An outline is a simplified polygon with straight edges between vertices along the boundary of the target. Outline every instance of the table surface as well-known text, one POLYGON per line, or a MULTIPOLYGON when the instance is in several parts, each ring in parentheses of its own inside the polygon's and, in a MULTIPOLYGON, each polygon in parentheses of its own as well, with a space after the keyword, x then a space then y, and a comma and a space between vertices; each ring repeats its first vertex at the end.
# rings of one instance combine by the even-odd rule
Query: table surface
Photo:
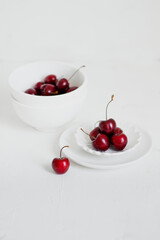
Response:
POLYGON ((52 171, 51 164, 52 159, 58 155, 59 149, 58 141, 62 130, 49 133, 38 132, 21 122, 16 115, 10 101, 7 82, 9 73, 22 62, 0 61, 0 86, 1 90, 0 101, 0 166, 0 239, 11 240, 26 240, 31 239, 64 240, 98 240, 141 240, 160 239, 160 230, 159 226, 160 218, 160 157, 159 132, 160 114, 159 110, 160 104, 160 61, 140 62, 115 61, 96 64, 89 62, 85 71, 88 76, 88 93, 85 105, 80 112, 78 122, 85 121, 94 121, 104 118, 106 104, 112 94, 115 94, 115 99, 109 109, 109 116, 121 121, 125 121, 142 126, 151 136, 153 145, 150 153, 142 159, 134 164, 118 169, 105 171, 91 169, 80 166, 72 162, 69 171, 64 175, 57 175, 52 171))

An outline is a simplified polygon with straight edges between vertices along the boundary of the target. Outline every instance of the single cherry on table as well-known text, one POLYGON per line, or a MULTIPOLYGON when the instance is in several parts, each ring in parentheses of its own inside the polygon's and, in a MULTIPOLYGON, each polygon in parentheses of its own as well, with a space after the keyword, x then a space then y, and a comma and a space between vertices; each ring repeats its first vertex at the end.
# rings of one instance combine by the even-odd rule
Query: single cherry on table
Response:
POLYGON ((70 166, 70 162, 68 158, 64 157, 62 157, 62 151, 65 147, 69 147, 70 146, 65 146, 61 148, 60 153, 60 158, 54 158, 52 162, 52 167, 54 171, 58 174, 63 174, 67 172, 70 166))

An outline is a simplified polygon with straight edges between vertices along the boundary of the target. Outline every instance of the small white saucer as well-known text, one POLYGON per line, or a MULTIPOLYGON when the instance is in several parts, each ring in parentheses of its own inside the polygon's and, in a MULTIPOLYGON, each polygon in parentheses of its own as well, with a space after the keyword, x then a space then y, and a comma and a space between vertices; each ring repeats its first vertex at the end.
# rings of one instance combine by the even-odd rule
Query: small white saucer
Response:
POLYGON ((79 126, 74 126, 70 128, 69 128, 63 132, 60 138, 60 148, 61 148, 66 145, 67 145, 71 146, 68 148, 64 148, 63 152, 69 159, 78 164, 86 167, 98 169, 112 169, 127 165, 132 163, 141 158, 146 154, 148 153, 151 148, 152 143, 150 135, 144 130, 140 128, 137 128, 138 130, 141 134, 141 139, 139 143, 136 148, 131 151, 127 151, 122 154, 118 155, 100 156, 94 155, 87 152, 77 145, 75 137, 75 133, 78 127, 79 126))
POLYGON ((121 151, 117 151, 113 148, 110 147, 107 151, 99 151, 95 150, 93 146, 92 147, 92 142, 89 136, 84 133, 80 128, 84 129, 87 133, 90 133, 94 128, 93 124, 91 123, 89 124, 82 124, 82 126, 77 129, 75 133, 75 138, 78 145, 85 151, 94 155, 103 156, 107 156, 120 155, 130 151, 132 151, 137 147, 141 140, 141 133, 137 127, 130 125, 132 124, 126 123, 120 124, 120 127, 127 136, 128 140, 128 142, 125 148, 121 151))

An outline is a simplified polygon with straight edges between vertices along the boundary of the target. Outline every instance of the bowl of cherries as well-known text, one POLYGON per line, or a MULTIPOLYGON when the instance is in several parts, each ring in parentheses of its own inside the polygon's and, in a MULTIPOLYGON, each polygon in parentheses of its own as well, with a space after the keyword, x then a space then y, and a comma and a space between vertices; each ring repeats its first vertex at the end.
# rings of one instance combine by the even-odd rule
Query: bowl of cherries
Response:
POLYGON ((86 66, 76 67, 73 65, 67 63, 50 61, 40 62, 35 62, 24 65, 18 68, 12 72, 9 78, 9 85, 12 103, 15 110, 20 119, 27 124, 37 129, 42 130, 48 130, 60 127, 70 122, 77 117, 81 107, 83 106, 86 96, 87 92, 86 81, 86 76, 81 69, 86 66))
POLYGON ((112 118, 108 118, 107 116, 107 112, 109 104, 113 101, 114 95, 112 95, 111 98, 106 107, 106 119, 104 120, 97 121, 94 125, 90 123, 88 124, 84 124, 83 128, 78 128, 75 134, 75 137, 78 145, 86 151, 92 154, 97 155, 104 155, 106 156, 124 154, 122 153, 130 151, 132 150, 137 146, 140 141, 141 137, 141 135, 137 128, 125 122, 126 123, 120 123, 121 127, 117 126, 117 125, 116 121, 112 118))

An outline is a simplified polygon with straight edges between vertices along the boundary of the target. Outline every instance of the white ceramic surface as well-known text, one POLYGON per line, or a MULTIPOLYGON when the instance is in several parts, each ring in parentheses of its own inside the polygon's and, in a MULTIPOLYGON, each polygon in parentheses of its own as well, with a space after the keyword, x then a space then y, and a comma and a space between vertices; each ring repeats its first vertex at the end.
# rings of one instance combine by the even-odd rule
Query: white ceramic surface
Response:
POLYGON ((34 106, 38 107, 43 106, 57 105, 63 104, 70 101, 74 103, 83 97, 86 93, 86 75, 84 74, 82 69, 74 75, 69 82, 71 86, 79 86, 76 90, 67 94, 52 96, 39 96, 31 95, 24 93, 25 90, 34 86, 38 81, 43 81, 44 77, 50 74, 55 74, 58 79, 63 76, 69 78, 75 71, 80 66, 75 66, 67 63, 54 61, 41 61, 39 62, 35 62, 23 65, 12 72, 9 78, 9 85, 11 96, 21 103, 30 106, 34 106))
POLYGON ((127 136, 128 140, 128 142, 125 148, 121 151, 117 151, 113 148, 111 147, 106 151, 102 152, 100 151, 96 151, 92 145, 92 143, 88 135, 84 134, 80 128, 84 129, 87 133, 90 133, 94 128, 93 122, 89 124, 83 124, 79 127, 77 129, 75 133, 75 138, 78 145, 84 150, 89 153, 100 156, 107 156, 120 155, 130 151, 132 151, 137 147, 140 142, 141 138, 141 133, 138 128, 128 123, 122 123, 119 125, 120 127, 127 136))
POLYGON ((73 161, 80 165, 91 168, 100 169, 112 169, 130 164, 141 158, 147 153, 148 153, 151 148, 152 142, 150 137, 146 131, 142 129, 139 128, 139 132, 141 133, 141 140, 137 147, 131 151, 127 151, 120 155, 100 156, 93 155, 85 151, 80 147, 77 144, 75 138, 75 132, 77 129, 77 125, 76 127, 74 126, 64 131, 60 138, 60 147, 64 146, 66 144, 70 146, 69 148, 65 148, 63 152, 69 158, 73 161))
POLYGON ((28 125, 41 131, 49 131, 65 125, 75 119, 78 114, 80 109, 83 104, 85 99, 85 95, 84 95, 79 99, 74 99, 74 103, 72 100, 59 104, 52 106, 44 107, 46 106, 38 107, 32 107, 22 104, 14 99, 12 97, 11 100, 12 104, 18 117, 25 123, 28 125))

